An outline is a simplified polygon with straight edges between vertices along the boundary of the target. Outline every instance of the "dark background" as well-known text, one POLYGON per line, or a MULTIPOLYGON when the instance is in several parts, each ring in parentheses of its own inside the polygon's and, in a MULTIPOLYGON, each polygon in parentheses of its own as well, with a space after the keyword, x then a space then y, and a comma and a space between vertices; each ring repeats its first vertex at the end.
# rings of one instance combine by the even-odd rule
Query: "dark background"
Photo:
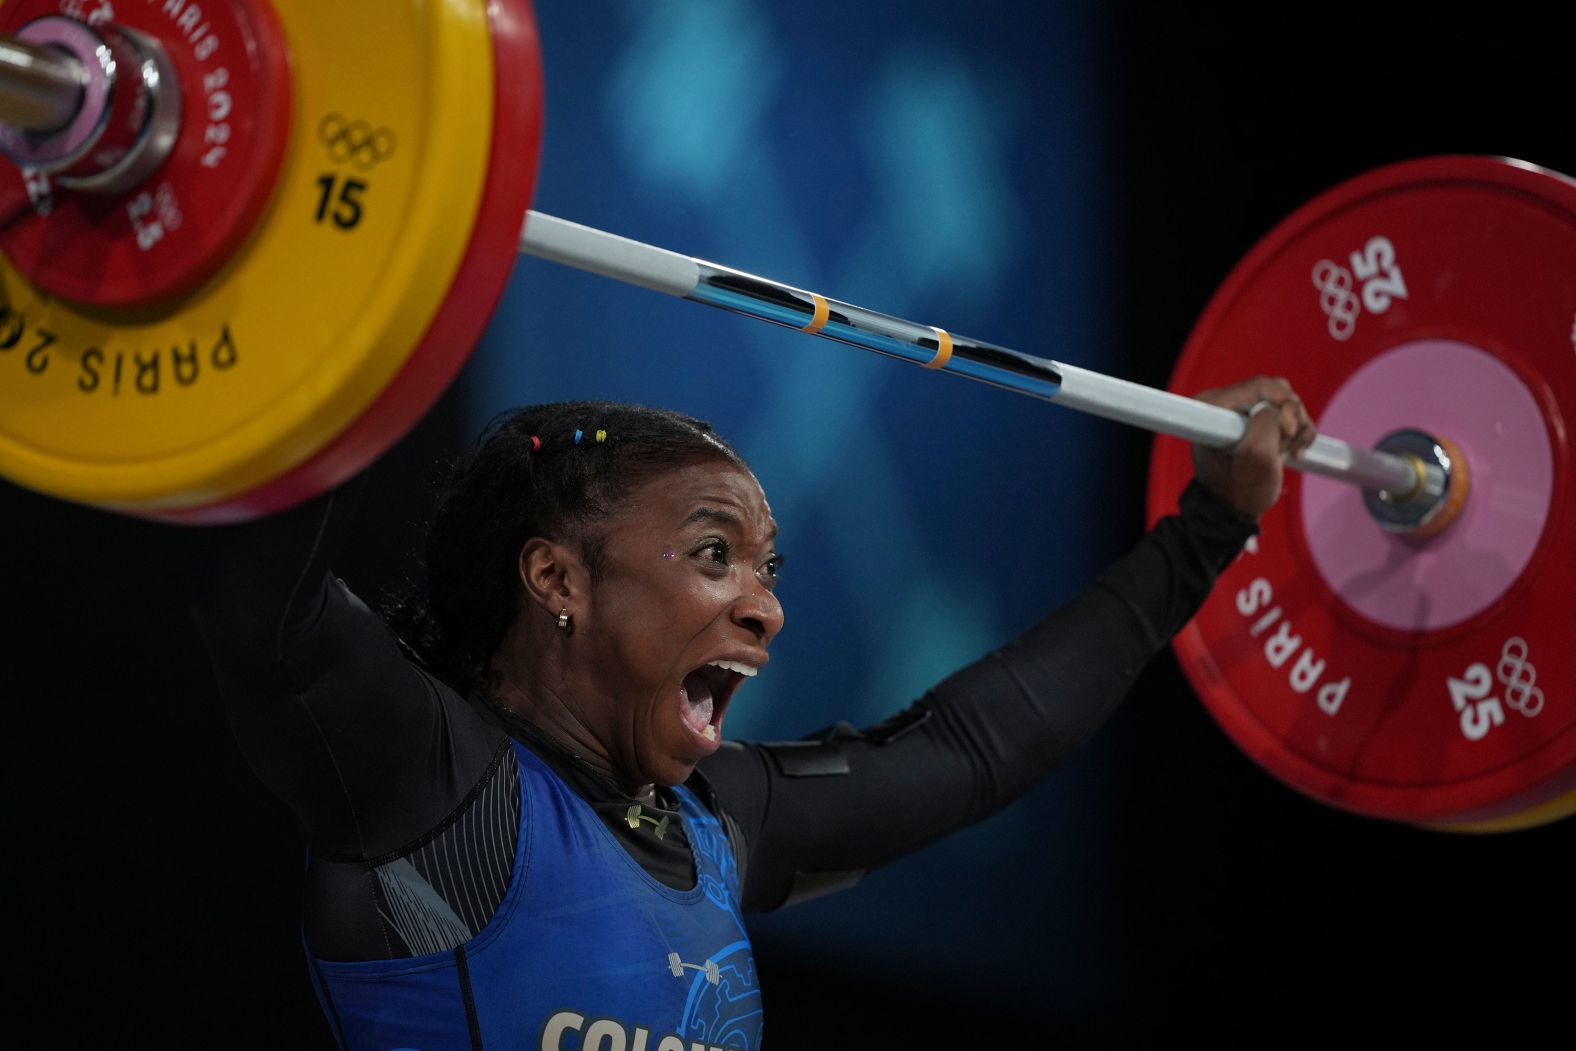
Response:
MULTIPOLYGON (((1262 1045, 1524 1046, 1561 1017, 1570 985, 1576 863, 1570 822, 1496 838, 1446 835, 1347 816, 1298 797, 1256 769, 1214 727, 1167 654, 1149 669, 1121 714, 1080 757, 1010 813, 835 900, 766 919, 757 932, 773 1047, 948 1046, 1015 1039, 1023 1046, 1148 1044, 1180 1034, 1262 1045)), ((1572 17, 1514 7, 1310 8, 1248 14, 1165 5, 1057 10, 995 2, 964 13, 928 4, 899 16, 848 12, 833 34, 784 9, 769 16, 788 61, 778 80, 820 77, 824 90, 923 31, 1012 98, 1015 195, 1038 232, 1009 273, 974 270, 1008 283, 961 310, 960 330, 1162 386, 1196 313, 1237 258, 1294 206, 1350 175, 1393 160, 1446 152, 1506 154, 1574 173, 1572 17), (1052 220, 1087 212, 1075 262, 1039 260, 1067 229, 1052 220), (1087 281, 1088 297, 1045 285, 1087 281), (1067 333, 1077 351, 1033 333, 1067 333)), ((9 708, 7 897, 12 935, 5 1028, 41 1027, 41 1042, 81 1044, 134 1036, 169 1046, 320 1046, 328 1042, 302 967, 296 921, 301 849, 289 817, 253 782, 228 738, 198 640, 186 624, 181 582, 194 542, 184 531, 110 517, 0 486, 0 576, 12 610, 0 694, 9 708)), ((523 262, 475 368, 380 467, 357 541, 338 571, 372 595, 408 573, 440 458, 458 449, 499 399, 601 395, 677 403, 749 438, 753 410, 720 394, 672 394, 686 369, 618 377, 593 390, 548 361, 573 334, 520 337, 541 313, 574 313, 580 296, 646 331, 693 307, 649 301, 577 275, 561 279, 523 262), (503 348, 524 341, 528 395, 496 391, 503 348)), ((1089 459, 1125 484, 1077 485, 1095 467, 1056 466, 1048 525, 1014 492, 985 547, 1002 578, 1022 575, 1049 528, 1069 577, 1028 595, 993 577, 979 598, 1008 610, 993 627, 1015 630, 1024 610, 1066 593, 1139 532, 1146 439, 1099 425, 1089 459)), ((1009 419, 1006 395, 899 386, 897 365, 854 363, 876 378, 883 427, 918 470, 966 473, 940 449, 978 413, 1003 427, 977 480, 957 479, 950 502, 961 519, 999 512, 981 500, 1024 483, 1001 463, 1058 452, 1031 432, 1055 409, 1009 419)), ((617 229, 769 273, 782 239, 750 206, 758 171, 660 203, 677 227, 616 213, 617 229), (690 214, 706 194, 747 218, 703 224, 690 214), (774 241, 761 250, 722 241, 756 224, 774 241)), ((806 187, 820 168, 826 197, 789 189, 780 198, 816 207, 807 237, 832 242, 857 226, 861 199, 881 193, 879 180, 838 159, 836 138, 818 155, 814 119, 791 111, 766 122, 778 146, 810 158, 788 173, 806 187)), ((551 109, 538 206, 591 222, 607 221, 572 188, 612 96, 584 97, 584 111, 551 109)), ((796 552, 789 622, 810 637, 861 578, 796 552), (821 573, 836 575, 836 592, 814 590, 821 573)), ((543 10, 549 100, 571 96, 599 67, 570 43, 586 14, 543 10)), ((807 710, 753 718, 730 731, 787 736, 813 728, 844 699, 824 690, 807 710)), ((902 313, 901 292, 839 288, 833 265, 794 272, 781 277, 902 313)), ((658 33, 679 4, 602 25, 609 49, 658 33)), ((794 454, 762 443, 747 448, 771 494, 794 454)), ((707 314, 698 340, 726 346, 746 323, 707 314)), ((809 510, 799 532, 816 551, 827 527, 809 510)), ((630 176, 615 191, 635 199, 653 189, 630 176)), ((827 351, 817 368, 845 368, 843 351, 827 351)), ((617 164, 616 129, 596 163, 617 164)), ((697 346, 697 373, 722 360, 697 346)), ((1087 432, 1056 422, 1055 440, 1087 432)), ((945 544, 918 553, 945 561, 945 544)))

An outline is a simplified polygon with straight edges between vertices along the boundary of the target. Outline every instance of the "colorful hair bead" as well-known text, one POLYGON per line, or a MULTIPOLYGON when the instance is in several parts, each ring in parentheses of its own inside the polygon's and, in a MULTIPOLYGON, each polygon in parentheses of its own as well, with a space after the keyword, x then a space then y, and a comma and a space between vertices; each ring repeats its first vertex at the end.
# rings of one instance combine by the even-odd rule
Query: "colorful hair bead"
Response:
POLYGON ((535 435, 530 435, 530 441, 534 451, 539 451, 542 447, 542 443, 539 437, 535 435))
POLYGON ((595 441, 598 443, 604 443, 607 436, 607 431, 604 429, 598 429, 595 433, 595 441))
POLYGON ((574 433, 574 442, 576 445, 580 444, 584 432, 581 429, 577 428, 574 433))

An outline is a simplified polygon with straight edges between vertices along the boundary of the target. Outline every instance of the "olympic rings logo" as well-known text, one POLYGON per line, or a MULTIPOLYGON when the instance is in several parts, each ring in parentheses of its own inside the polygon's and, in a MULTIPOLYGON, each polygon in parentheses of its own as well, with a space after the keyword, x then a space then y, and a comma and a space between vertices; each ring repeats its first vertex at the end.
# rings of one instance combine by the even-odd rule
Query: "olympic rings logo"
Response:
POLYGON ((1352 274, 1344 267, 1328 259, 1321 259, 1314 265, 1311 276, 1314 287, 1320 292, 1320 308, 1327 316, 1328 331, 1333 339, 1344 342, 1352 336, 1361 308, 1358 297, 1353 291, 1352 274))
POLYGON ((318 127, 318 137, 333 163, 350 163, 360 171, 367 172, 393 155, 396 144, 394 133, 388 128, 373 128, 364 120, 349 120, 340 113, 330 113, 321 120, 318 127))
POLYGON ((1504 644, 1500 660, 1496 668, 1496 676, 1505 687, 1505 704, 1528 718, 1534 718, 1543 710, 1545 702, 1544 694, 1536 685, 1536 668, 1527 660, 1529 646, 1522 637, 1510 637, 1504 644))

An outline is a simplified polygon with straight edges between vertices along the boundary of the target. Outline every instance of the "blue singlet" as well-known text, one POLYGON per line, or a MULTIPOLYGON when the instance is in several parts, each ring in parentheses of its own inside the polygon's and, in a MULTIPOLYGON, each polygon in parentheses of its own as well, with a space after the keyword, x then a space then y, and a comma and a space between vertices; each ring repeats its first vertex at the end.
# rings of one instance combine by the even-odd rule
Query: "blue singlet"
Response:
POLYGON ((348 963, 313 960, 313 980, 342 1048, 432 1051, 479 1048, 539 1051, 759 1051, 764 1018, 753 958, 739 906, 740 886, 732 849, 718 820, 683 786, 675 789, 694 854, 698 882, 689 892, 668 888, 643 871, 592 809, 534 754, 516 742, 521 800, 518 842, 510 887, 498 911, 479 934, 454 951, 413 958, 348 963))

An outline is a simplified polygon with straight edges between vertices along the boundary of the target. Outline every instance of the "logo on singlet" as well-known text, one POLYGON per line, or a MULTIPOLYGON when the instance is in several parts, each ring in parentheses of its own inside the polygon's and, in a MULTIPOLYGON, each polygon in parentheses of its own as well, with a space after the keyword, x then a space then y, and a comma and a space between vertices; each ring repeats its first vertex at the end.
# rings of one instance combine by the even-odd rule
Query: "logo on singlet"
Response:
POLYGON ((683 978, 684 969, 691 969, 703 972, 707 982, 714 986, 719 985, 721 978, 720 969, 715 961, 707 959, 704 965, 697 965, 682 962, 680 956, 675 952, 669 952, 667 959, 668 968, 671 976, 683 978))

